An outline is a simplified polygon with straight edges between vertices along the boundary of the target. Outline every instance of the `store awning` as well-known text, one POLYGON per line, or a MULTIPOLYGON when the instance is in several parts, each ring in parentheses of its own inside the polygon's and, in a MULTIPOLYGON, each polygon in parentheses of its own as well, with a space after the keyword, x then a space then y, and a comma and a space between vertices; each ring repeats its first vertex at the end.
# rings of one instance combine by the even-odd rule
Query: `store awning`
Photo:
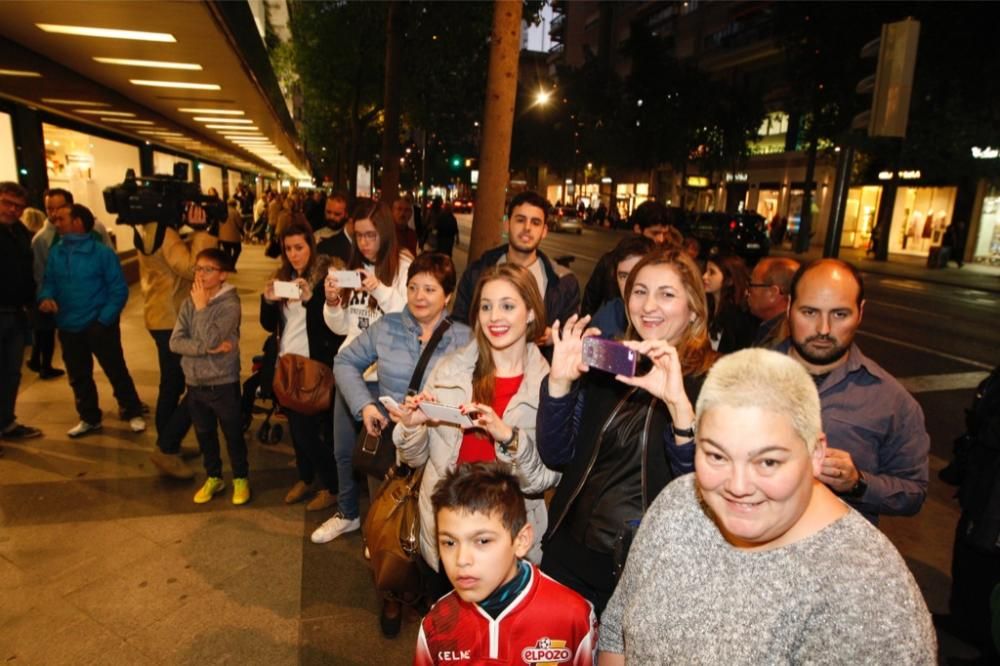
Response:
POLYGON ((49 112, 236 169, 277 173, 296 179, 310 178, 308 164, 247 2, 174 1, 168 2, 62 2, 6 2, 0 27, 0 95, 49 112))

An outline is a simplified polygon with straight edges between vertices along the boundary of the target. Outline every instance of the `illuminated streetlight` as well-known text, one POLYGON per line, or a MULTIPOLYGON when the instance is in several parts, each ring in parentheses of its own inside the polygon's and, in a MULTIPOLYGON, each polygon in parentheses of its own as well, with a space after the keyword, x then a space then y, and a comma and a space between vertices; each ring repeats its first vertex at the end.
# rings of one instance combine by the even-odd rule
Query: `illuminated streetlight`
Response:
POLYGON ((551 97, 551 92, 540 88, 536 96, 536 104, 543 106, 547 104, 551 97))

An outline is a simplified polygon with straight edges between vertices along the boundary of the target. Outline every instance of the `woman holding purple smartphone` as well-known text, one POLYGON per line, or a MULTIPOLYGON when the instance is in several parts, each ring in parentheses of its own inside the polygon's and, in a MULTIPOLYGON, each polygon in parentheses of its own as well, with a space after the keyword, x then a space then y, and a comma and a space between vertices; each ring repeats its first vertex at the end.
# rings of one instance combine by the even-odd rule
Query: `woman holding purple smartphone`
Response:
MULTIPOLYGON (((699 268, 689 256, 678 250, 662 249, 644 257, 630 272, 624 293, 629 326, 622 344, 639 355, 639 366, 634 376, 591 369, 585 358, 600 368, 585 339, 601 335, 599 330, 589 326, 589 317, 572 317, 561 326, 557 321, 552 327, 553 355, 550 372, 542 384, 537 420, 537 450, 547 466, 564 474, 549 507, 549 528, 543 540, 542 571, 592 601, 599 615, 613 592, 631 539, 646 509, 669 480, 692 469, 691 447, 677 448, 693 439, 694 405, 703 378, 716 358, 708 339, 706 298, 699 268)), ((627 356, 605 348, 600 356, 611 361, 608 367, 628 370, 627 356)))

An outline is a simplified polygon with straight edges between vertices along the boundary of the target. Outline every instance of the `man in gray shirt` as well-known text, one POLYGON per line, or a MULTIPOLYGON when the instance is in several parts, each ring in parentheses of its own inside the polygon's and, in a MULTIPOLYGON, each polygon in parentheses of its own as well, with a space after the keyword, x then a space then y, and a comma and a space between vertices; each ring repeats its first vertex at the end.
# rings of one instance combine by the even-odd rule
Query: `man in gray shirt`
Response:
POLYGON ((778 348, 802 364, 813 378, 820 393, 824 431, 830 441, 827 456, 819 479, 876 525, 880 514, 913 515, 919 511, 926 497, 928 481, 928 459, 930 443, 921 406, 889 373, 863 354, 853 340, 861 322, 865 303, 862 277, 854 267, 840 260, 824 259, 807 264, 797 271, 791 282, 788 316, 790 339, 778 348))

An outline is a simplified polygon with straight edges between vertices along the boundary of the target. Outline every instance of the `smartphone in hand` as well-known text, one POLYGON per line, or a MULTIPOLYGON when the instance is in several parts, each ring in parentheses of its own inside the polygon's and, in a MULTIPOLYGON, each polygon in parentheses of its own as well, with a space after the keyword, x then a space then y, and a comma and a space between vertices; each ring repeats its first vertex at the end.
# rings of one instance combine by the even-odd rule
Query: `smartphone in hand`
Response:
POLYGON ((299 285, 294 282, 288 281, 279 281, 277 280, 273 282, 273 293, 278 298, 283 298, 293 300, 301 300, 301 291, 299 285))
POLYGON ((619 342, 595 337, 588 337, 583 340, 583 347, 582 351, 583 363, 591 367, 613 374, 631 377, 635 376, 638 357, 638 353, 619 342))
POLYGON ((349 289, 360 289, 362 285, 362 282, 360 273, 356 271, 343 271, 331 270, 327 273, 336 279, 340 288, 349 289))
POLYGON ((472 427, 475 425, 468 415, 465 414, 457 407, 426 401, 419 403, 419 408, 431 419, 441 422, 448 423, 464 427, 472 427))

